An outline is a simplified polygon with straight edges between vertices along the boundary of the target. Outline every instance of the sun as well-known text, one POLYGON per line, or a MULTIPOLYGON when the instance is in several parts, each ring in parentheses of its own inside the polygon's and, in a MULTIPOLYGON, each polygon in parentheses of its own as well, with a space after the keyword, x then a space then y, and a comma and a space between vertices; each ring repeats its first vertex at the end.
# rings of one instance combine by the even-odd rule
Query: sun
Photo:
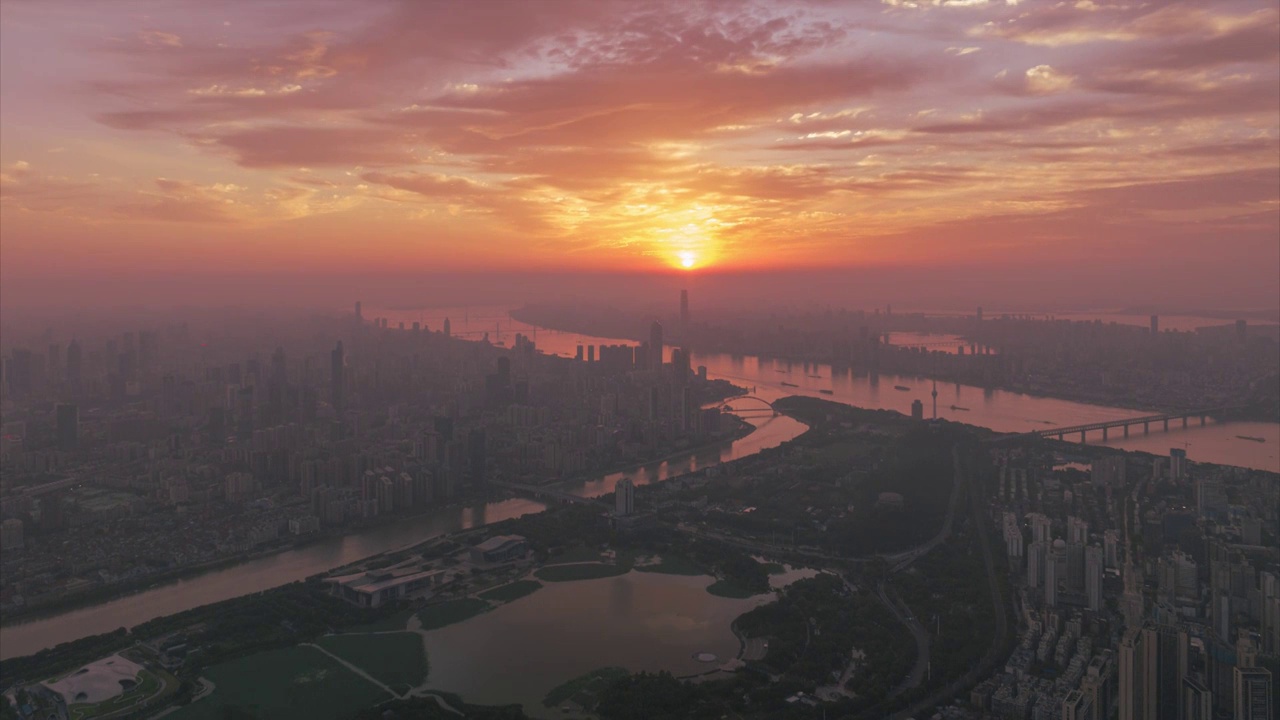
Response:
POLYGON ((678 254, 681 267, 687 269, 691 269, 695 264, 697 259, 694 253, 687 251, 685 251, 678 254))

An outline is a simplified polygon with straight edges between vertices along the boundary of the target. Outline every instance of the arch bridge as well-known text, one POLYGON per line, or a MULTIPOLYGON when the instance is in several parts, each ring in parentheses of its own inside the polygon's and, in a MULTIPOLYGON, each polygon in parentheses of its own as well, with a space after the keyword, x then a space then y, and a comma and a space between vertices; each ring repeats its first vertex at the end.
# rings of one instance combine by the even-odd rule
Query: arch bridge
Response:
POLYGON ((760 397, 752 395, 739 395, 725 400, 720 405, 721 409, 726 409, 733 410, 732 403, 745 400, 761 405, 761 410, 767 410, 775 416, 781 414, 772 403, 760 397))

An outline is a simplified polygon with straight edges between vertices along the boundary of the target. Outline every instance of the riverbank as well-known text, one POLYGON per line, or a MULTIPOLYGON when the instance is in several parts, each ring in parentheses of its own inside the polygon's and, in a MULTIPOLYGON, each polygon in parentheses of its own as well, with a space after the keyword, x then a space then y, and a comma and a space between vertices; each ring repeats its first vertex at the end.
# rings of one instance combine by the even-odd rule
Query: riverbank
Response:
MULTIPOLYGON (((295 541, 149 575, 136 581, 100 587, 27 608, 6 608, 0 620, 0 628, 8 628, 148 592, 242 564, 302 549, 320 542, 361 535, 376 529, 375 525, 365 524, 310 535, 295 541)), ((669 453, 665 455, 549 484, 548 489, 564 489, 582 485, 595 479, 633 471, 730 445, 755 431, 755 426, 730 415, 737 425, 731 435, 669 453)), ((394 515, 396 521, 409 521, 425 518, 442 512, 463 509, 481 502, 487 503, 515 497, 515 493, 491 493, 484 497, 469 497, 441 505, 437 505, 412 513, 394 515)), ((393 548, 369 557, 396 552, 405 548, 393 548)), ((736 397, 730 394, 717 402, 736 397)))
MULTIPOLYGON (((990 390, 1000 390, 1040 398, 1134 410, 1139 414, 1152 414, 1156 408, 1127 397, 1091 392, 1089 387, 1065 389, 1059 388, 1047 388, 1019 383, 1004 382, 981 387, 990 390)), ((521 322, 559 332, 585 334, 601 334, 637 342, 647 340, 638 332, 616 332, 617 328, 592 328, 576 327, 555 317, 544 317, 527 306, 510 311, 510 317, 521 322)), ((791 357, 757 351, 745 352, 740 349, 701 348, 695 343, 687 343, 695 355, 728 355, 738 357, 755 357, 762 361, 781 361, 802 364, 833 365, 830 359, 791 357)), ((1273 403, 1264 408, 1252 407, 1226 415, 1221 420, 1280 423, 1280 407, 1273 403)), ((935 380, 940 383, 970 384, 972 380, 947 374, 925 375, 909 372, 884 371, 883 375, 914 379, 935 380)), ((748 378, 734 378, 741 381, 750 382, 748 378)))

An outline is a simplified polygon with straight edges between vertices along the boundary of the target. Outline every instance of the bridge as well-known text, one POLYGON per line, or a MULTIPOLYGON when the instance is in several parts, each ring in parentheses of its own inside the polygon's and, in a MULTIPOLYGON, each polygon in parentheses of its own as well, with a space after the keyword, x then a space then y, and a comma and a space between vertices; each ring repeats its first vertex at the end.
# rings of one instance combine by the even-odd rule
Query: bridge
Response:
POLYGON ((752 401, 763 406, 761 409, 769 411, 774 417, 780 414, 772 403, 762 398, 752 395, 740 395, 727 399, 720 405, 721 409, 733 409, 732 404, 742 400, 752 401))
POLYGON ((519 483, 495 481, 489 481, 489 486, 499 487, 514 491, 541 500, 553 500, 563 503, 583 504, 590 505, 604 505, 603 501, 596 498, 591 498, 575 495, 548 487, 535 486, 519 483))
POLYGON ((1081 444, 1086 443, 1088 432, 1101 431, 1103 442, 1109 440, 1109 431, 1114 428, 1122 429, 1124 438, 1130 437, 1130 428, 1141 425, 1144 435, 1149 434, 1151 425, 1162 424, 1163 430, 1168 431, 1170 422, 1180 420, 1183 428, 1188 428, 1191 418, 1198 418, 1200 427, 1206 425, 1208 417, 1239 409, 1234 407, 1219 407, 1215 408, 1183 411, 1107 421, 1103 421, 1056 428, 1004 435, 993 439, 997 442, 1009 439, 1037 437, 1065 440, 1067 436, 1079 434, 1081 444))

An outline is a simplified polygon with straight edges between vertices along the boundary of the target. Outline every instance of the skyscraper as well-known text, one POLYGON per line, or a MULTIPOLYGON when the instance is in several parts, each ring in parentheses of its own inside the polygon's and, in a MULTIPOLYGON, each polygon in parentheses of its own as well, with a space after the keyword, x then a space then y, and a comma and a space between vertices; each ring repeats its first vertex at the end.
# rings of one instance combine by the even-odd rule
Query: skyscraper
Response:
POLYGON ((82 369, 82 348, 77 340, 72 340, 67 349, 65 373, 67 382, 72 393, 78 393, 81 387, 82 369))
POLYGON ((355 321, 358 326, 363 324, 362 309, 362 304, 360 301, 356 301, 354 305, 354 313, 355 321))
POLYGON ((689 318, 689 301, 687 289, 682 289, 680 297, 680 319, 682 325, 687 325, 689 318))
POLYGON ((1187 456, 1185 448, 1170 448, 1170 469, 1171 479, 1176 482, 1182 479, 1186 471, 1186 458, 1187 456))
POLYGON ((634 513, 634 483, 628 478, 624 478, 619 480, 615 487, 615 515, 622 517, 629 516, 634 513))
POLYGON ((1212 693, 1198 678, 1188 677, 1182 680, 1181 715, 1180 720, 1213 720, 1213 708, 1212 693))
POLYGON ((663 355, 664 347, 662 326, 656 319, 651 324, 650 331, 649 348, 651 355, 650 368, 656 370, 661 370, 663 363, 663 355))
POLYGON ((1057 605, 1058 586, 1066 574, 1067 564, 1067 545, 1062 539, 1053 540, 1045 566, 1045 586, 1044 593, 1046 606, 1053 607, 1057 605))
POLYGON ((330 402, 337 411, 341 412, 344 408, 344 379, 345 357, 342 341, 338 341, 336 347, 331 353, 331 377, 330 381, 331 389, 330 402))
POLYGON ((447 337, 451 337, 451 324, 450 319, 446 317, 443 323, 443 334, 447 337))
POLYGON ((74 450, 78 445, 78 407, 74 404, 57 404, 56 409, 56 421, 58 445, 64 451, 74 450))
POLYGON ((1175 627, 1167 624, 1149 624, 1143 627, 1143 691, 1144 717, 1150 720, 1159 720, 1178 717, 1187 653, 1187 635, 1175 627))
POLYGON ((1270 671, 1264 668, 1257 667, 1243 668, 1237 666, 1234 670, 1234 720, 1276 720, 1271 711, 1271 701, 1273 689, 1273 681, 1270 671))
POLYGON ((1143 636, 1137 628, 1129 628, 1120 642, 1118 671, 1119 677, 1118 685, 1119 699, 1119 720, 1141 720, 1145 718, 1144 697, 1143 636))
POLYGON ((1044 567, 1047 561, 1047 545, 1041 541, 1033 541, 1027 548, 1027 583, 1030 588, 1037 588, 1042 585, 1044 574, 1044 567))
POLYGON ((1095 612, 1101 611, 1102 603, 1102 589, 1104 558, 1103 549, 1097 546, 1088 546, 1085 551, 1085 588, 1089 609, 1095 612))
POLYGON ((911 410, 911 415, 914 420, 924 420, 924 407, 922 401, 918 399, 912 401, 911 410))
POLYGON ((23 348, 14 348, 7 366, 6 371, 10 394, 15 398, 25 398, 32 392, 32 373, 33 361, 31 351, 23 348))
POLYGON ((1150 315, 1150 331, 1151 335, 1156 336, 1159 332, 1159 319, 1158 315, 1150 315))

